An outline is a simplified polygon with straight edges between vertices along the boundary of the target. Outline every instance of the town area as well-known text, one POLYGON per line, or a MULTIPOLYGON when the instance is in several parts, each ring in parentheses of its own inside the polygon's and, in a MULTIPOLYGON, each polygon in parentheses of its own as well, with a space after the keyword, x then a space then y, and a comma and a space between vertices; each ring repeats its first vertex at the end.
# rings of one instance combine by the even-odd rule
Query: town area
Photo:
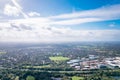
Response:
POLYGON ((120 42, 81 42, 79 43, 73 43, 45 44, 19 44, 15 43, 11 45, 10 43, 5 45, 5 44, 2 43, 0 47, 0 79, 3 80, 92 80, 93 78, 98 80, 99 79, 104 80, 108 79, 107 80, 111 79, 112 80, 119 80, 120 72, 120 42), (47 76, 47 77, 44 76, 48 75, 47 76))

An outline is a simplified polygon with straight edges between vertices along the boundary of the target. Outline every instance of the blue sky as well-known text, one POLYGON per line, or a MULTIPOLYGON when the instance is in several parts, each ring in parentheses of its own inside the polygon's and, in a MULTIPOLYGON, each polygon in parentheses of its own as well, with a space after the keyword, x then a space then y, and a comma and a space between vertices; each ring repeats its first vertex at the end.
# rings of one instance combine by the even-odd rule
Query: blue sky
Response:
POLYGON ((28 1, 30 0, 26 0, 22 2, 21 0, 21 3, 23 6, 26 5, 25 7, 26 9, 24 10, 29 10, 27 11, 34 10, 40 12, 42 14, 47 16, 50 14, 54 15, 54 14, 56 15, 64 13, 68 13, 72 12, 73 8, 75 11, 78 11, 91 9, 95 9, 101 7, 112 5, 117 4, 119 4, 120 2, 119 0, 34 0, 28 1), (28 3, 27 5, 25 4, 28 3), (56 11, 58 12, 55 12, 56 11), (49 11, 49 14, 48 13, 49 11))
POLYGON ((23 0, 6 0, 2 1, 2 0, 0 2, 0 42, 61 42, 90 41, 120 41, 119 34, 120 36, 120 0, 23 0))

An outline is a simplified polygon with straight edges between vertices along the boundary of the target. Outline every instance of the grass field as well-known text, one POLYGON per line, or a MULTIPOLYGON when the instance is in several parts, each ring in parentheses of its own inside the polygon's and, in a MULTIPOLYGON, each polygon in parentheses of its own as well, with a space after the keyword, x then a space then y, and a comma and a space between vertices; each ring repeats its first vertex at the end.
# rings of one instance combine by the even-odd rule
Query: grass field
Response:
POLYGON ((15 80, 19 80, 19 76, 16 76, 15 80))
POLYGON ((0 52, 0 54, 6 54, 6 52, 0 52))
POLYGON ((34 80, 36 79, 32 76, 27 76, 26 80, 34 80))
POLYGON ((50 68, 52 66, 48 65, 45 65, 41 66, 22 66, 25 68, 50 68))
POLYGON ((65 61, 70 59, 71 58, 60 56, 56 56, 54 57, 50 57, 48 58, 52 61, 65 61))
POLYGON ((73 76, 72 79, 73 80, 84 80, 84 78, 82 77, 73 76))

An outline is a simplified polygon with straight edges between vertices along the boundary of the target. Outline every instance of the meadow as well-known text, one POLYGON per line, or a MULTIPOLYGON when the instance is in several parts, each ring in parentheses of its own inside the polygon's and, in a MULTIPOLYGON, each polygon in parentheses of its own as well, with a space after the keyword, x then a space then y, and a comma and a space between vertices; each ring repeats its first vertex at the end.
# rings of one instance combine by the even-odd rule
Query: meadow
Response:
POLYGON ((71 58, 60 56, 56 56, 52 57, 50 57, 48 58, 52 61, 65 61, 70 59, 71 58))

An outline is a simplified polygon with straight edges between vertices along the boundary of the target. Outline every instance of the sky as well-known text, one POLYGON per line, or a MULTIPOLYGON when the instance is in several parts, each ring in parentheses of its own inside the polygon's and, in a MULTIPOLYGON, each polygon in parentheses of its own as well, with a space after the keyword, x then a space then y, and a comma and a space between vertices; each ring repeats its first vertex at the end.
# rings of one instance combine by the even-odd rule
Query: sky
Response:
POLYGON ((120 0, 0 0, 0 42, 32 42, 30 43, 39 42, 70 42, 89 41, 120 41, 120 0))

